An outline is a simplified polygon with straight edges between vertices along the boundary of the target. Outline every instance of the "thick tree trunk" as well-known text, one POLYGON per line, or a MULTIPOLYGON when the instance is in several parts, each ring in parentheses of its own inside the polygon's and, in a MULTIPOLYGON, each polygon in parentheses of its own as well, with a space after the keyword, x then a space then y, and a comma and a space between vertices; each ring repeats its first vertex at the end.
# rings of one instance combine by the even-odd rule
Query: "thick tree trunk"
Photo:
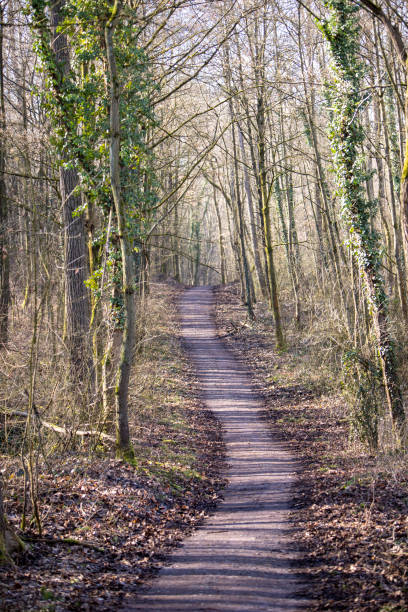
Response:
POLYGON ((84 224, 82 216, 74 217, 74 212, 81 204, 81 198, 71 194, 78 185, 78 175, 74 169, 60 169, 60 186, 63 204, 63 218, 65 233, 65 261, 64 265, 65 277, 67 332, 67 342, 74 372, 83 378, 89 366, 89 348, 88 343, 89 335, 90 313, 89 295, 85 282, 88 276, 87 255, 84 224))
MULTIPOLYGON (((91 360, 89 341, 90 309, 89 293, 85 283, 88 273, 87 247, 83 215, 74 216, 74 212, 81 206, 81 197, 75 194, 79 184, 78 174, 76 169, 60 167, 60 186, 63 209, 63 218, 65 237, 65 259, 64 263, 65 281, 65 297, 67 342, 74 378, 78 377, 82 380, 89 371, 91 360)), ((57 30, 63 18, 62 11, 65 0, 58 0, 52 4, 53 50, 63 76, 69 75, 70 67, 69 51, 67 37, 57 30)))

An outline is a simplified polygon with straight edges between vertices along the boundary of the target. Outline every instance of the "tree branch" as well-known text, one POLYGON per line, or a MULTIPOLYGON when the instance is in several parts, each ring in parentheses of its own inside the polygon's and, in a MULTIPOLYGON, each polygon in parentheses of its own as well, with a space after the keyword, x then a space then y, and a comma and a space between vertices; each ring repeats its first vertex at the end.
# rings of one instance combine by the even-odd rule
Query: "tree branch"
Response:
POLYGON ((381 7, 371 0, 352 0, 359 6, 360 6, 373 15, 380 21, 381 21, 387 30, 401 62, 406 69, 406 64, 408 57, 408 52, 400 31, 398 27, 394 25, 391 19, 384 12, 381 7))

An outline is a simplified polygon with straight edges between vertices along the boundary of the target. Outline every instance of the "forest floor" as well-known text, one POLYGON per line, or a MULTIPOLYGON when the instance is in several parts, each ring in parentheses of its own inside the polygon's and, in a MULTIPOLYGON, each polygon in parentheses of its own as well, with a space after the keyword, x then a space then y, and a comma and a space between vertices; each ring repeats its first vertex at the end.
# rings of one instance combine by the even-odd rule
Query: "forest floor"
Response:
MULTIPOLYGON (((9 612, 48 610, 54 612, 69 610, 115 610, 120 608, 125 594, 136 592, 142 583, 155 572, 170 550, 210 513, 222 493, 223 447, 219 424, 198 400, 197 383, 181 346, 178 307, 181 288, 162 283, 153 283, 149 302, 145 349, 137 357, 132 379, 131 404, 131 429, 138 465, 132 466, 112 458, 113 448, 77 446, 69 451, 57 453, 51 449, 38 459, 39 506, 43 533, 40 539, 34 523, 30 522, 22 537, 30 542, 29 552, 22 557, 15 568, 0 568, 0 609, 9 612)), ((23 481, 19 458, 4 454, 1 458, 7 514, 17 530, 22 511, 23 481)))
POLYGON ((289 350, 283 353, 276 352, 271 318, 262 304, 257 305, 255 324, 249 326, 244 307, 240 304, 237 285, 216 289, 217 324, 220 335, 251 371, 265 402, 274 432, 279 428, 283 439, 291 442, 303 466, 294 494, 293 519, 297 527, 297 537, 303 560, 303 570, 308 578, 316 602, 309 610, 400 612, 408 610, 408 468, 406 458, 368 456, 366 450, 349 439, 348 417, 344 399, 334 391, 337 384, 329 384, 323 361, 313 362, 309 351, 294 333, 289 337, 289 350))
MULTIPOLYGON (((58 453, 51 448, 45 458, 39 457, 39 494, 43 538, 41 542, 33 522, 23 534, 30 542, 30 550, 13 569, 0 568, 0 610, 11 611, 119 610, 125 596, 140 591, 140 586, 152 577, 174 547, 213 510, 223 494, 224 447, 218 421, 200 404, 197 383, 181 345, 178 301, 183 289, 165 283, 153 283, 148 307, 149 319, 144 350, 137 356, 132 385, 132 431, 138 463, 134 468, 112 458, 112 449, 99 443, 96 452, 86 444, 58 453)), ((295 450, 303 466, 294 494, 293 513, 304 573, 317 602, 310 610, 398 612, 408 611, 408 471, 406 458, 368 456, 364 448, 349 440, 348 415, 344 399, 335 390, 339 381, 330 382, 324 364, 311 359, 312 352, 294 331, 290 333, 288 352, 276 353, 271 318, 262 304, 257 304, 255 324, 249 325, 235 285, 216 289, 218 333, 249 369, 265 402, 274 432, 280 429, 282 437, 295 450)), ((6 510, 17 530, 22 509, 22 469, 18 458, 2 454, 2 474, 6 490, 6 510)))

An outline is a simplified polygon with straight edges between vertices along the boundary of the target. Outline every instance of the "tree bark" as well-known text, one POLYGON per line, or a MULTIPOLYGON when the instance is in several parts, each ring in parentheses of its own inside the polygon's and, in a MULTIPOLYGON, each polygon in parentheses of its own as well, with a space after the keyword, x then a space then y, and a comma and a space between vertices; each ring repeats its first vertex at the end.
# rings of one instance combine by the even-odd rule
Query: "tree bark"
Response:
POLYGON ((400 29, 393 22, 377 3, 371 0, 360 0, 365 9, 373 15, 386 28, 404 71, 406 81, 405 104, 405 151, 403 157, 404 161, 401 175, 400 190, 400 201, 402 225, 403 229, 405 257, 405 261, 408 261, 408 50, 401 33, 400 29))
POLYGON ((5 179, 6 145, 5 131, 6 127, 4 90, 4 68, 3 51, 4 31, 3 20, 4 9, 3 4, 0 7, 0 115, 0 349, 6 345, 8 340, 9 309, 10 299, 10 279, 8 225, 8 204, 5 179))
POLYGON ((173 243, 173 248, 174 252, 173 254, 174 276, 175 280, 179 283, 181 283, 181 265, 180 258, 177 241, 177 237, 179 230, 179 221, 178 206, 176 206, 174 212, 173 228, 175 236, 173 243))
MULTIPOLYGON (((379 142, 381 134, 381 126, 383 127, 383 131, 385 150, 385 157, 388 173, 390 204, 393 233, 394 256, 397 270, 397 275, 401 309, 405 325, 408 325, 407 281, 405 267, 403 243, 402 234, 397 212, 392 165, 391 158, 389 129, 386 111, 384 101, 384 94, 380 92, 379 97, 375 102, 374 109, 378 132, 379 142)), ((376 23, 374 23, 374 29, 376 45, 375 46, 375 54, 378 78, 381 79, 380 61, 378 48, 379 44, 379 35, 377 31, 376 23)))
POLYGON ((27 549, 25 545, 17 535, 9 522, 5 513, 3 498, 3 481, 0 474, 0 565, 8 565, 13 563, 13 558, 14 553, 22 552, 27 549))
POLYGON ((267 188, 266 177, 265 148, 265 142, 264 138, 265 132, 264 103, 262 92, 258 93, 257 108, 257 127, 259 166, 260 206, 262 211, 265 251, 267 266, 267 270, 270 292, 270 307, 274 317, 275 325, 275 332, 277 348, 282 351, 285 347, 285 342, 281 318, 277 283, 272 241, 270 211, 270 193, 267 188))
POLYGON ((250 181, 247 168, 244 142, 243 135, 239 122, 237 122, 238 131, 243 164, 244 180, 244 185, 247 198, 251 232, 254 255, 255 270, 256 270, 258 280, 262 295, 267 295, 267 286, 265 277, 261 262, 259 244, 256 224, 255 221, 255 214, 253 201, 250 181))
POLYGON ((112 10, 111 16, 105 26, 105 36, 108 72, 110 83, 110 177, 112 194, 115 207, 121 252, 123 309, 124 313, 124 325, 115 392, 116 424, 116 438, 118 455, 127 459, 133 459, 134 454, 130 441, 128 414, 128 403, 129 385, 136 335, 136 314, 134 265, 131 240, 126 223, 126 207, 121 191, 120 160, 120 90, 114 43, 114 32, 123 2, 116 0, 112 10))
MULTIPOLYGON (((233 189, 235 196, 233 200, 235 202, 237 211, 237 228, 238 232, 243 272, 243 286, 245 295, 244 299, 249 318, 253 321, 255 317, 252 300, 251 281, 245 242, 245 235, 243 207, 240 192, 240 187, 238 161, 238 152, 236 140, 235 127, 236 120, 232 98, 230 96, 228 104, 231 122, 232 150, 233 160, 233 189)), ((224 52, 223 65, 226 88, 230 95, 232 92, 231 69, 229 55, 229 48, 227 42, 224 47, 224 52)))
POLYGON ((361 88, 360 79, 361 67, 356 53, 358 34, 353 14, 355 10, 350 0, 342 0, 336 3, 328 1, 331 19, 321 23, 321 30, 329 43, 333 58, 333 69, 336 80, 336 103, 334 117, 330 135, 333 149, 335 153, 335 166, 343 203, 343 218, 350 232, 350 238, 361 274, 364 278, 367 300, 370 308, 389 411, 391 417, 396 447, 401 448, 405 443, 405 414, 394 349, 388 322, 387 299, 380 270, 381 259, 377 242, 370 225, 372 208, 370 203, 365 200, 362 192, 361 175, 356 148, 362 143, 362 133, 357 116, 360 109, 361 88))
POLYGON ((217 197, 216 189, 214 180, 213 187, 213 196, 214 204, 216 212, 218 226, 219 240, 220 260, 221 278, 221 282, 224 286, 226 282, 226 263, 224 241, 222 227, 222 223, 220 209, 217 197))
MULTIPOLYGON (((84 219, 82 215, 74 215, 75 211, 81 206, 81 197, 75 193, 79 185, 79 179, 77 171, 73 168, 66 168, 62 166, 59 171, 61 196, 63 207, 63 220, 65 236, 65 259, 64 263, 65 283, 65 295, 67 343, 70 355, 73 378, 83 379, 89 372, 91 361, 89 341, 90 311, 90 304, 89 293, 85 283, 88 276, 88 269, 87 248, 84 219)), ((68 41, 65 35, 57 30, 63 19, 62 10, 64 6, 65 0, 58 0, 52 4, 51 19, 53 34, 52 46, 62 77, 66 77, 70 70, 70 63, 68 41)), ((69 162, 63 154, 62 162, 69 162)))
MULTIPOLYGON (((281 218, 288 262, 289 274, 291 279, 295 304, 295 322, 297 327, 300 327, 301 321, 301 313, 299 289, 300 289, 300 254, 295 220, 294 207, 294 200, 292 170, 290 160, 287 169, 284 173, 285 188, 288 214, 288 227, 287 229, 283 215, 282 203, 280 206, 281 218)), ((287 159, 286 146, 286 141, 282 108, 281 105, 280 114, 280 128, 282 144, 283 159, 287 159)), ((278 178, 275 187, 280 185, 278 178)))

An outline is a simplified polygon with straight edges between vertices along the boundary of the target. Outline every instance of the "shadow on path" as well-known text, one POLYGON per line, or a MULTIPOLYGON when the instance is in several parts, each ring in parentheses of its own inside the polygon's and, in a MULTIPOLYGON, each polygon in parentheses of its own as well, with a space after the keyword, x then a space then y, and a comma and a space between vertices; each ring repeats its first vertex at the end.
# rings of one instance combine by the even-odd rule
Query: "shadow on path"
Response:
POLYGON ((263 405, 253 388, 248 373, 225 348, 217 336, 213 321, 213 294, 210 288, 201 287, 186 291, 181 304, 183 340, 199 377, 202 395, 208 409, 213 411, 222 424, 226 446, 229 484, 225 491, 224 500, 213 515, 172 554, 169 566, 162 568, 152 585, 132 601, 127 603, 124 610, 130 611, 193 612, 197 610, 228 612, 294 611, 308 608, 311 602, 301 598, 300 590, 305 587, 292 568, 296 559, 293 528, 289 522, 290 489, 295 476, 296 462, 282 443, 273 439, 262 416, 263 405))

